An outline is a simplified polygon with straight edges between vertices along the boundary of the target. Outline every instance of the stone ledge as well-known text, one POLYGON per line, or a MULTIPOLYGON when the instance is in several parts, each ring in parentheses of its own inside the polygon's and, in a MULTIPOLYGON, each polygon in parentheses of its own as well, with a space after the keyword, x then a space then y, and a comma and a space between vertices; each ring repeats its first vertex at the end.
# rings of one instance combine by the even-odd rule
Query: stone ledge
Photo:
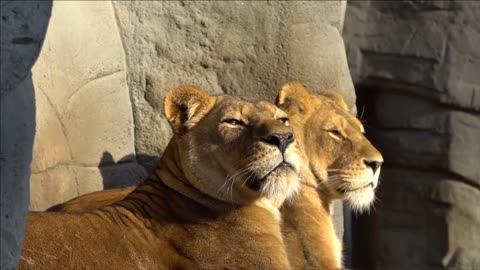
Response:
MULTIPOLYGON (((436 169, 449 171, 476 183, 480 185, 480 168, 477 164, 480 151, 480 144, 477 142, 480 137, 480 117, 468 113, 451 111, 438 111, 440 112, 422 115, 416 115, 418 118, 409 118, 409 111, 402 114, 406 117, 400 116, 398 121, 392 121, 394 128, 379 130, 372 136, 373 140, 383 154, 387 164, 406 166, 413 168, 436 169)), ((412 112, 416 111, 413 103, 412 112)), ((391 114, 386 114, 387 118, 391 114)))

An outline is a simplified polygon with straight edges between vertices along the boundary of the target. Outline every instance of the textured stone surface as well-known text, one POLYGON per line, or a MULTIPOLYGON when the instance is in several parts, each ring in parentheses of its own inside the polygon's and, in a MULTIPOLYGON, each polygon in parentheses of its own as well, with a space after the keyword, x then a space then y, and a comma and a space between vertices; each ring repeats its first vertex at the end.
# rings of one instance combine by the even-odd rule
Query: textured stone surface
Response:
POLYGON ((3 1, 1 4, 1 24, 0 39, 1 49, 0 62, 2 63, 0 70, 2 75, 0 79, 1 88, 1 92, 5 92, 13 89, 28 76, 31 74, 30 69, 35 62, 42 45, 50 16, 52 3, 48 1, 41 3, 33 1, 24 1, 24 3, 20 3, 13 1, 3 1))
POLYGON ((460 183, 457 181, 442 181, 435 186, 432 195, 432 199, 439 202, 447 204, 449 206, 446 211, 446 222, 448 225, 448 251, 442 260, 442 264, 454 269, 476 269, 480 268, 480 259, 477 254, 480 254, 480 247, 478 244, 480 241, 480 210, 477 206, 480 195, 479 189, 466 184, 460 183), (457 204, 458 200, 464 202, 463 204, 457 204))
POLYGON ((399 1, 395 2, 366 1, 349 5, 346 18, 344 36, 348 45, 348 55, 352 75, 355 81, 383 87, 388 86, 400 91, 407 91, 424 96, 442 103, 465 109, 480 111, 480 79, 476 71, 480 63, 480 56, 476 47, 480 40, 480 23, 477 19, 480 12, 480 5, 472 1, 450 1, 441 8, 435 6, 429 1, 399 1), (403 10, 401 15, 397 10, 403 10))
POLYGON ((0 5, 0 236, 0 269, 5 270, 15 269, 19 258, 26 222, 26 214, 29 203, 29 190, 30 166, 35 130, 35 95, 30 70, 40 51, 48 24, 52 5, 49 1, 41 2, 24 2, 2 1, 0 5))
POLYGON ((362 233, 369 233, 370 239, 374 239, 374 247, 362 257, 371 257, 355 267, 370 269, 480 269, 478 255, 480 247, 479 240, 478 211, 473 202, 480 200, 480 85, 478 73, 480 66, 480 55, 476 46, 480 41, 480 4, 469 1, 364 1, 350 3, 347 9, 344 34, 346 42, 351 73, 360 90, 357 95, 368 106, 366 118, 368 132, 384 155, 385 160, 384 183, 379 191, 380 202, 373 218, 362 217, 361 226, 369 227, 362 233))
MULTIPOLYGON (((44 44, 40 56, 32 69, 36 95, 37 119, 36 135, 31 166, 33 174, 31 181, 31 210, 43 210, 50 206, 87 192, 103 189, 103 179, 97 168, 105 152, 108 152, 115 161, 134 153, 133 122, 132 112, 126 80, 124 53, 114 16, 112 4, 108 2, 54 2, 52 15, 44 44), (95 170, 99 173, 84 173, 78 178, 80 171, 95 170)), ((134 161, 133 155, 130 159, 122 162, 134 161)), ((133 184, 139 179, 132 179, 133 184)))
POLYGON ((385 158, 391 164, 417 168, 447 170, 473 182, 480 184, 480 169, 478 166, 480 147, 478 143, 480 136, 480 117, 461 112, 450 112, 443 115, 437 115, 440 119, 445 120, 444 126, 438 125, 436 129, 447 129, 446 133, 440 134, 433 131, 411 130, 407 129, 403 130, 390 130, 378 131, 374 136, 378 146, 385 158))
MULTIPOLYGON (((340 2, 213 2, 115 2, 114 4, 127 56, 128 70, 128 83, 133 103, 135 123, 135 145, 138 154, 158 157, 165 147, 171 135, 170 130, 161 110, 161 102, 167 90, 184 83, 194 84, 211 93, 217 94, 222 93, 258 96, 273 101, 279 88, 290 79, 299 80, 313 89, 337 88, 343 93, 352 106, 355 98, 351 81, 348 72, 342 38, 339 34, 344 3, 340 2), (294 43, 290 43, 289 38, 295 38, 294 43)), ((150 167, 154 164, 154 160, 141 160, 142 164, 150 167)))
POLYGON ((376 237, 377 241, 374 245, 375 269, 445 269, 440 267, 440 263, 447 251, 447 240, 446 226, 443 215, 446 207, 442 204, 435 204, 430 199, 432 188, 437 182, 445 178, 445 175, 410 170, 406 171, 393 169, 386 169, 383 173, 384 183, 381 187, 379 193, 379 203, 377 207, 375 227, 378 233, 376 237))
POLYGON ((308 89, 316 90, 335 89, 339 89, 344 96, 348 105, 353 106, 355 102, 355 98, 353 85, 348 68, 344 45, 341 37, 337 29, 327 24, 317 24, 308 23, 292 25, 289 29, 287 38, 288 42, 287 60, 289 60, 288 73, 291 80, 299 81, 306 85, 308 89))
POLYGON ((393 129, 406 129, 411 128, 417 130, 430 131, 440 135, 448 133, 449 127, 447 119, 450 111, 448 108, 425 98, 419 98, 418 96, 406 93, 391 91, 380 91, 375 96, 374 103, 375 111, 380 112, 375 115, 377 120, 382 127, 393 129))
POLYGON ((32 158, 32 150, 35 127, 35 108, 33 88, 29 75, 18 87, 13 89, 7 93, 2 93, 0 97, 0 113, 1 117, 0 130, 1 143, 0 160, 0 237, 0 269, 15 269, 15 266, 18 261, 26 223, 26 218, 29 202, 29 188, 30 170, 29 166, 32 158))
POLYGON ((30 209, 35 209, 44 210, 53 205, 64 202, 80 195, 110 188, 129 186, 137 184, 148 176, 144 168, 135 162, 123 163, 97 167, 86 167, 71 165, 58 165, 51 169, 46 170, 39 173, 32 173, 30 186, 32 191, 30 198, 30 209))
POLYGON ((31 192, 30 199, 30 209, 37 210, 44 210, 56 203, 63 202, 79 195, 76 178, 74 177, 74 173, 69 166, 56 166, 51 169, 42 172, 38 174, 32 172, 30 183, 31 192))
POLYGON ((479 194, 478 189, 463 183, 444 174, 418 171, 407 171, 395 169, 388 169, 384 171, 383 176, 389 183, 381 186, 379 198, 381 204, 376 213, 376 219, 375 226, 379 233, 378 241, 375 245, 375 255, 378 269, 476 269, 480 267, 480 261, 477 255, 479 251, 478 240, 480 233, 480 213, 476 204, 479 194), (461 205, 457 204, 460 200, 466 203, 461 205))
POLYGON ((480 114, 475 112, 455 111, 432 101, 412 95, 393 92, 383 91, 376 94, 375 105, 375 111, 380 112, 376 116, 379 124, 387 129, 376 134, 379 146, 390 163, 405 166, 443 169, 454 173, 480 185, 480 169, 478 165, 480 157, 480 114))

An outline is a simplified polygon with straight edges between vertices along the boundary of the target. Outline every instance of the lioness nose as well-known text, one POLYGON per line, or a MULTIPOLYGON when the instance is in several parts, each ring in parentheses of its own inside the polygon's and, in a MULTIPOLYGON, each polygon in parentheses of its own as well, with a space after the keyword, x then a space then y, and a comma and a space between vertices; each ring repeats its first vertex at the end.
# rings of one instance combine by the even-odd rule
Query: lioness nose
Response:
POLYGON ((364 163, 373 170, 373 174, 374 173, 379 169, 383 162, 384 161, 374 160, 364 160, 364 163))
POLYGON ((273 145, 277 146, 283 154, 289 144, 291 144, 294 140, 294 136, 292 132, 287 132, 285 133, 274 133, 267 136, 263 139, 266 142, 273 145))

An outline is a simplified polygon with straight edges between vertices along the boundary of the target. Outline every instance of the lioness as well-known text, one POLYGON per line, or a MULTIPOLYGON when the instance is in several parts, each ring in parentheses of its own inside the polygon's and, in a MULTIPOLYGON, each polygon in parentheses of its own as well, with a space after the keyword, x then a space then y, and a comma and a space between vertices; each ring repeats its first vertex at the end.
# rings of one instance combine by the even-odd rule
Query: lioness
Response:
POLYGON ((300 194, 293 204, 287 204, 280 210, 284 221, 282 225, 284 239, 292 268, 297 269, 338 269, 342 267, 342 254, 341 245, 335 234, 332 219, 331 204, 334 199, 344 199, 354 211, 360 212, 368 209, 375 199, 374 191, 378 184, 380 169, 383 159, 379 152, 364 135, 364 129, 360 121, 350 112, 342 96, 333 91, 325 91, 317 95, 311 95, 305 87, 298 83, 290 83, 283 86, 277 98, 277 105, 286 111, 289 117, 300 148, 306 158, 308 170, 302 171, 302 177, 307 184, 302 185, 300 194))
MULTIPOLYGON (((349 112, 348 107, 340 95, 332 91, 325 91, 318 95, 311 95, 305 87, 298 83, 289 83, 284 86, 277 97, 277 104, 287 112, 298 142, 307 162, 306 170, 302 171, 302 176, 307 183, 302 186, 300 194, 293 203, 285 204, 281 209, 283 220, 282 231, 292 269, 338 269, 342 267, 341 245, 334 232, 330 207, 333 199, 345 199, 354 210, 360 212, 367 209, 374 200, 374 190, 378 183, 380 168, 383 158, 365 137, 363 127, 359 120, 349 112)), ((83 212, 91 210, 116 202, 129 194, 134 189, 132 187, 107 190, 84 195, 51 208, 56 211, 83 212)))
POLYGON ((103 208, 87 213, 29 212, 27 229, 20 262, 19 269, 253 269, 290 269, 282 238, 279 224, 280 214, 277 207, 294 195, 298 189, 299 155, 294 137, 285 113, 272 104, 262 101, 249 101, 227 96, 211 96, 191 86, 184 86, 167 93, 164 105, 166 115, 174 131, 174 136, 167 147, 155 172, 124 199, 103 208))

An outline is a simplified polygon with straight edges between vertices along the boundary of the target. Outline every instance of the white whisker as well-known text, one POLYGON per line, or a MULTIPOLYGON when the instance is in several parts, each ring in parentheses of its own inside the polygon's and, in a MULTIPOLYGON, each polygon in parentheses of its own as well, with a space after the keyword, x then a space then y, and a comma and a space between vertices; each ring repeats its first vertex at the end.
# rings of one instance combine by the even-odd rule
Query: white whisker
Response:
POLYGON ((228 176, 227 177, 225 181, 219 189, 218 191, 222 197, 228 198, 229 196, 231 201, 233 201, 233 188, 235 183, 237 179, 246 173, 248 173, 251 167, 251 161, 245 168, 237 170, 232 174, 228 176), (225 193, 221 191, 225 188, 226 188, 225 193))

